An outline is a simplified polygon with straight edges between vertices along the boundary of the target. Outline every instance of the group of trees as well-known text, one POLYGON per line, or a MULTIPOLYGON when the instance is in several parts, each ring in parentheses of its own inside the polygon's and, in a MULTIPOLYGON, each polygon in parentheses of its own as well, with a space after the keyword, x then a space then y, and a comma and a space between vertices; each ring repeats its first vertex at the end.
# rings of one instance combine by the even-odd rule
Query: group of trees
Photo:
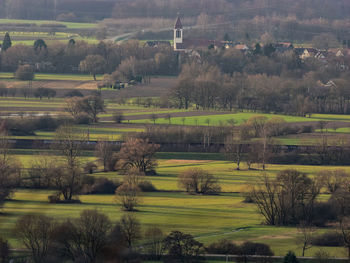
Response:
MULTIPOLYGON (((261 243, 247 242, 237 245, 227 240, 221 240, 206 247, 191 235, 178 231, 173 231, 166 235, 158 227, 152 226, 145 229, 143 235, 142 226, 135 216, 130 214, 123 215, 120 220, 114 223, 104 214, 96 210, 83 210, 79 217, 62 221, 48 216, 37 214, 30 214, 20 217, 17 221, 14 228, 15 237, 29 250, 31 258, 35 263, 48 262, 55 262, 64 260, 78 262, 97 262, 113 260, 113 262, 139 262, 141 259, 140 252, 146 255, 151 259, 167 262, 201 262, 201 255, 205 253, 212 254, 224 254, 237 255, 238 262, 246 262, 250 256, 262 256, 267 260, 273 253, 269 246, 261 243)), ((6 241, 2 241, 2 248, 8 248, 6 241)), ((9 257, 9 252, 4 254, 6 261, 9 257)))
POLYGON ((64 221, 60 221, 48 216, 42 215, 25 215, 19 218, 15 225, 14 232, 17 239, 30 251, 31 258, 35 263, 48 262, 56 262, 64 260, 78 262, 103 262, 112 260, 114 262, 139 262, 141 259, 139 252, 145 253, 154 259, 158 260, 164 257, 165 262, 194 262, 204 250, 203 244, 195 240, 191 235, 183 233, 179 231, 172 231, 167 237, 159 227, 152 226, 146 229, 143 236, 140 222, 133 215, 129 214, 123 215, 120 220, 114 223, 104 214, 95 210, 83 210, 78 218, 68 219, 64 221), (142 248, 135 245, 143 238, 146 241, 142 248))
POLYGON ((66 99, 66 105, 65 110, 72 116, 75 121, 79 123, 84 122, 90 123, 91 122, 96 123, 98 120, 98 114, 105 112, 105 103, 100 94, 89 95, 91 96, 81 97, 72 97, 66 99))
POLYGON ((265 223, 270 225, 299 226, 301 235, 300 240, 302 244, 302 252, 304 256, 305 251, 313 245, 336 246, 343 246, 348 250, 350 256, 350 244, 349 240, 350 232, 350 226, 349 222, 350 212, 349 202, 350 198, 350 175, 342 170, 336 170, 322 171, 313 178, 311 178, 300 172, 295 170, 284 170, 279 173, 276 178, 272 179, 265 175, 264 176, 260 185, 255 187, 250 194, 252 200, 265 220, 265 223), (316 238, 314 233, 315 231, 314 226, 324 226, 329 225, 337 226, 335 230, 332 228, 333 234, 326 233, 323 237, 316 238), (317 200, 322 189, 330 195, 330 199, 325 202, 317 200))
POLYGON ((299 58, 293 51, 269 56, 260 55, 246 56, 239 51, 232 49, 228 49, 209 58, 200 64, 193 62, 182 64, 182 70, 178 78, 178 83, 172 90, 171 96, 177 107, 186 109, 193 106, 203 109, 219 109, 230 110, 234 109, 270 112, 280 112, 303 116, 309 112, 332 113, 339 113, 343 114, 349 112, 349 98, 347 90, 350 81, 345 69, 339 67, 339 60, 329 61, 326 68, 316 59, 310 58, 303 62, 299 58), (329 80, 334 80, 330 85, 326 85, 329 80))
MULTIPOLYGON (((37 40, 33 47, 21 44, 11 45, 11 41, 0 53, 1 71, 5 71, 16 72, 20 66, 24 68, 18 72, 29 72, 33 73, 33 69, 39 72, 70 73, 84 72, 89 73, 96 79, 96 74, 111 74, 105 76, 104 81, 106 85, 112 81, 111 86, 116 82, 127 82, 141 77, 147 80, 149 75, 160 74, 173 75, 178 73, 177 56, 170 46, 161 46, 157 48, 149 47, 143 45, 134 39, 122 44, 117 44, 110 42, 101 42, 98 44, 89 44, 83 41, 70 41, 67 43, 61 43, 47 44, 42 40, 37 40), (28 69, 23 67, 29 67, 28 69)), ((23 75, 18 74, 19 77, 23 75)))
POLYGON ((19 185, 21 174, 21 165, 18 160, 14 159, 9 153, 10 144, 6 137, 6 132, 0 125, 0 207, 2 207, 5 201, 11 197, 16 187, 20 186, 19 185))

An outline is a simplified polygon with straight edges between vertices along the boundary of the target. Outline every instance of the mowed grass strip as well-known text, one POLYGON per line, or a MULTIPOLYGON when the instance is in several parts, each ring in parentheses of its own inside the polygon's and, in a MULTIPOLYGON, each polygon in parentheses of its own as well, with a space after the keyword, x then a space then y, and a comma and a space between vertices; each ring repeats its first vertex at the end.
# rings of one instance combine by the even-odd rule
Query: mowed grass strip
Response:
POLYGON ((33 24, 37 25, 50 24, 60 24, 64 25, 68 28, 76 29, 91 28, 96 28, 98 24, 94 23, 88 23, 68 22, 59 21, 45 20, 31 20, 11 19, 0 19, 0 24, 33 24))
MULTIPOLYGON (((87 74, 63 74, 43 73, 36 73, 35 76, 34 81, 47 80, 51 80, 80 81, 93 81, 93 77, 91 75, 87 74)), ((0 72, 0 79, 13 79, 14 77, 13 73, 4 72, 0 72)), ((100 80, 102 79, 102 75, 96 75, 97 79, 100 80)))
MULTIPOLYGON (((270 119, 274 117, 279 117, 286 121, 290 123, 297 122, 306 122, 319 121, 322 119, 314 118, 310 118, 294 116, 287 115, 273 114, 254 113, 248 112, 241 113, 228 114, 212 115, 194 116, 184 117, 175 117, 171 119, 171 124, 182 125, 190 125, 211 126, 228 125, 227 122, 233 119, 238 126, 243 123, 249 119, 254 116, 262 116, 266 117, 270 119)), ((140 120, 131 120, 130 123, 153 123, 153 121, 149 119, 144 119, 140 120)), ((156 119, 156 124, 168 124, 168 120, 162 118, 156 119)))

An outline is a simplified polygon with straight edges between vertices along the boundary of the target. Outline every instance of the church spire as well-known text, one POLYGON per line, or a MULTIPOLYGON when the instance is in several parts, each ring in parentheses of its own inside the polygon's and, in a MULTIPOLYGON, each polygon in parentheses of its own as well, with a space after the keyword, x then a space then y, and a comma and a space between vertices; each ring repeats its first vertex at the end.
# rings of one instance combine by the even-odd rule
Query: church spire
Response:
POLYGON ((175 25, 175 27, 173 28, 178 29, 183 29, 183 28, 180 17, 178 15, 175 25))

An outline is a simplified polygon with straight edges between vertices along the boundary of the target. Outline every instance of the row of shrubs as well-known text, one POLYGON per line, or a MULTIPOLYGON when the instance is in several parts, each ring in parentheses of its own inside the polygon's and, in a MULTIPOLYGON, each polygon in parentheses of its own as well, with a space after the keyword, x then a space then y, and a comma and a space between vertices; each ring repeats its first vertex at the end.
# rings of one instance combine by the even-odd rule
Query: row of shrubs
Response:
MULTIPOLYGON (((122 185, 122 182, 121 182, 117 180, 111 180, 107 178, 102 177, 98 178, 91 176, 87 175, 83 177, 83 185, 81 193, 84 194, 114 194, 117 188, 122 185)), ((155 186, 149 181, 145 180, 138 182, 138 186, 142 192, 156 192, 157 190, 155 186)))

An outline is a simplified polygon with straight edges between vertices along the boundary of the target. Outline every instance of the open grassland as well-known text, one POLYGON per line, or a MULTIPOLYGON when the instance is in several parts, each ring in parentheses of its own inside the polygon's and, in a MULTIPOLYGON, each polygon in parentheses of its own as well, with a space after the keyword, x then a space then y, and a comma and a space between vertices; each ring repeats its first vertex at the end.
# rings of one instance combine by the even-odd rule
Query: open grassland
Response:
MULTIPOLYGON (((219 160, 203 160, 200 153, 197 161, 196 154, 192 154, 193 160, 169 159, 158 159, 157 175, 147 177, 157 188, 159 192, 142 194, 142 203, 134 214, 141 223, 143 231, 150 226, 157 226, 161 228, 167 233, 173 230, 178 230, 193 234, 196 239, 206 244, 224 238, 232 240, 239 243, 247 240, 269 244, 276 255, 285 255, 288 250, 295 250, 300 256, 301 250, 297 243, 297 239, 300 234, 296 227, 278 227, 266 226, 262 224, 262 218, 257 211, 254 204, 244 203, 244 192, 249 190, 249 186, 259 183, 264 172, 255 166, 256 170, 249 170, 243 165, 240 171, 235 170, 233 164, 227 161, 219 160), (224 192, 219 195, 210 196, 196 195, 191 195, 181 192, 177 183, 177 176, 186 169, 196 167, 203 168, 217 176, 224 192)), ((113 195, 85 195, 79 196, 83 204, 48 204, 47 197, 53 192, 48 190, 22 190, 17 191, 12 200, 7 202, 0 217, 0 233, 9 238, 11 243, 15 247, 21 246, 13 236, 12 230, 15 222, 20 216, 30 213, 43 213, 59 220, 77 217, 83 209, 97 209, 106 214, 115 222, 124 214, 116 204, 113 195)), ((346 167, 286 165, 268 165, 266 173, 271 176, 275 176, 279 171, 286 169, 296 169, 314 177, 319 171, 339 169, 350 171, 350 167, 346 167)), ((21 161, 26 169, 32 162, 39 159, 41 155, 36 154, 30 150, 25 150, 29 154, 16 154, 17 159, 21 161)), ((323 248, 333 256, 342 257, 346 255, 343 248, 323 248)), ((101 173, 93 175, 106 177, 113 180, 123 180, 122 176, 115 172, 101 173)), ((94 161, 97 157, 89 156, 81 158, 82 163, 94 161)), ((320 247, 314 247, 306 252, 306 256, 312 256, 320 247)), ((168 153, 164 157, 176 157, 176 153, 168 153)), ((317 229, 318 233, 325 233, 328 229, 317 229)), ((327 200, 328 195, 321 195, 320 200, 327 200)), ((61 157, 53 155, 58 162, 61 157)))
MULTIPOLYGON (((180 153, 176 154, 168 153, 159 153, 159 157, 164 159, 158 159, 157 175, 152 176, 148 176, 144 179, 150 180, 159 191, 181 191, 177 182, 177 176, 185 170, 189 168, 201 168, 213 174, 218 177, 223 192, 232 193, 242 193, 250 190, 250 186, 261 182, 262 176, 265 173, 273 177, 279 172, 286 169, 296 169, 310 176, 316 176, 320 171, 329 170, 337 170, 342 169, 350 173, 350 167, 344 166, 322 166, 300 165, 267 165, 267 168, 264 172, 260 167, 253 165, 254 170, 248 170, 244 163, 241 166, 241 170, 237 171, 235 164, 224 160, 219 160, 223 157, 219 154, 217 160, 206 160, 205 154, 199 154, 197 159, 195 153, 188 153, 189 157, 193 158, 192 160, 176 159, 167 159, 165 158, 178 157, 180 153)), ((27 152, 22 152, 14 156, 22 163, 24 168, 29 168, 30 164, 40 159, 42 155, 39 154, 35 151, 27 150, 27 152)), ((93 175, 97 177, 105 177, 116 180, 122 181, 124 177, 116 172, 100 172, 93 175)), ((81 159, 82 164, 96 160, 92 153, 88 153, 81 159)), ((51 152, 53 158, 60 162, 60 157, 51 152)), ((207 155, 209 157, 214 155, 207 155)))
MULTIPOLYGON (((35 74, 34 82, 35 81, 52 80, 56 80, 65 81, 63 80, 70 81, 90 81, 92 80, 92 76, 88 74, 63 74, 43 73, 38 73, 40 74, 35 74)), ((5 72, 1 72, 0 75, 0 81, 3 80, 9 80, 14 79, 14 75, 13 73, 5 72)), ((101 80, 102 76, 101 75, 97 75, 97 80, 101 80)))
MULTIPOLYGON (((257 212, 254 205, 243 203, 242 197, 236 194, 223 194, 216 196, 196 196, 183 193, 159 193, 142 194, 142 203, 135 215, 142 225, 142 231, 151 226, 157 226, 167 233, 173 230, 179 230, 193 235, 200 241, 206 244, 224 238, 238 242, 251 241, 269 244, 276 255, 285 255, 288 250, 294 250, 300 255, 300 250, 296 241, 298 235, 297 228, 287 227, 277 227, 265 226, 261 224, 261 217, 257 212)), ((14 196, 13 200, 6 203, 0 218, 1 234, 9 238, 13 247, 22 247, 13 237, 12 229, 17 218, 28 213, 43 213, 59 220, 77 217, 83 209, 96 209, 106 214, 115 222, 124 214, 116 204, 113 195, 89 195, 80 197, 82 204, 51 204, 47 202, 48 191, 19 190, 14 196)), ((344 256, 344 250, 340 248, 325 248, 334 256, 340 257, 344 256)), ((310 256, 319 249, 315 247, 305 254, 310 256)), ((319 232, 325 232, 322 228, 319 232)))
POLYGON ((60 24, 72 29, 96 28, 97 26, 97 24, 93 23, 82 23, 70 22, 66 22, 47 20, 29 20, 11 19, 0 19, 0 25, 3 24, 31 24, 40 26, 41 25, 51 25, 60 24))
MULTIPOLYGON (((185 117, 175 117, 171 119, 171 123, 177 125, 189 125, 212 126, 217 126, 228 125, 228 121, 234 120, 235 124, 239 125, 243 123, 253 116, 262 116, 266 117, 270 119, 274 117, 279 117, 286 121, 290 123, 297 122, 308 122, 319 121, 323 119, 311 117, 311 118, 302 117, 285 115, 275 114, 268 114, 248 112, 241 112, 243 113, 224 114, 214 115, 195 116, 195 117, 191 116, 185 117)), ((149 119, 142 119, 140 120, 133 120, 132 123, 154 123, 149 119)), ((156 122, 158 124, 168 124, 168 120, 162 119, 157 119, 156 122)))

